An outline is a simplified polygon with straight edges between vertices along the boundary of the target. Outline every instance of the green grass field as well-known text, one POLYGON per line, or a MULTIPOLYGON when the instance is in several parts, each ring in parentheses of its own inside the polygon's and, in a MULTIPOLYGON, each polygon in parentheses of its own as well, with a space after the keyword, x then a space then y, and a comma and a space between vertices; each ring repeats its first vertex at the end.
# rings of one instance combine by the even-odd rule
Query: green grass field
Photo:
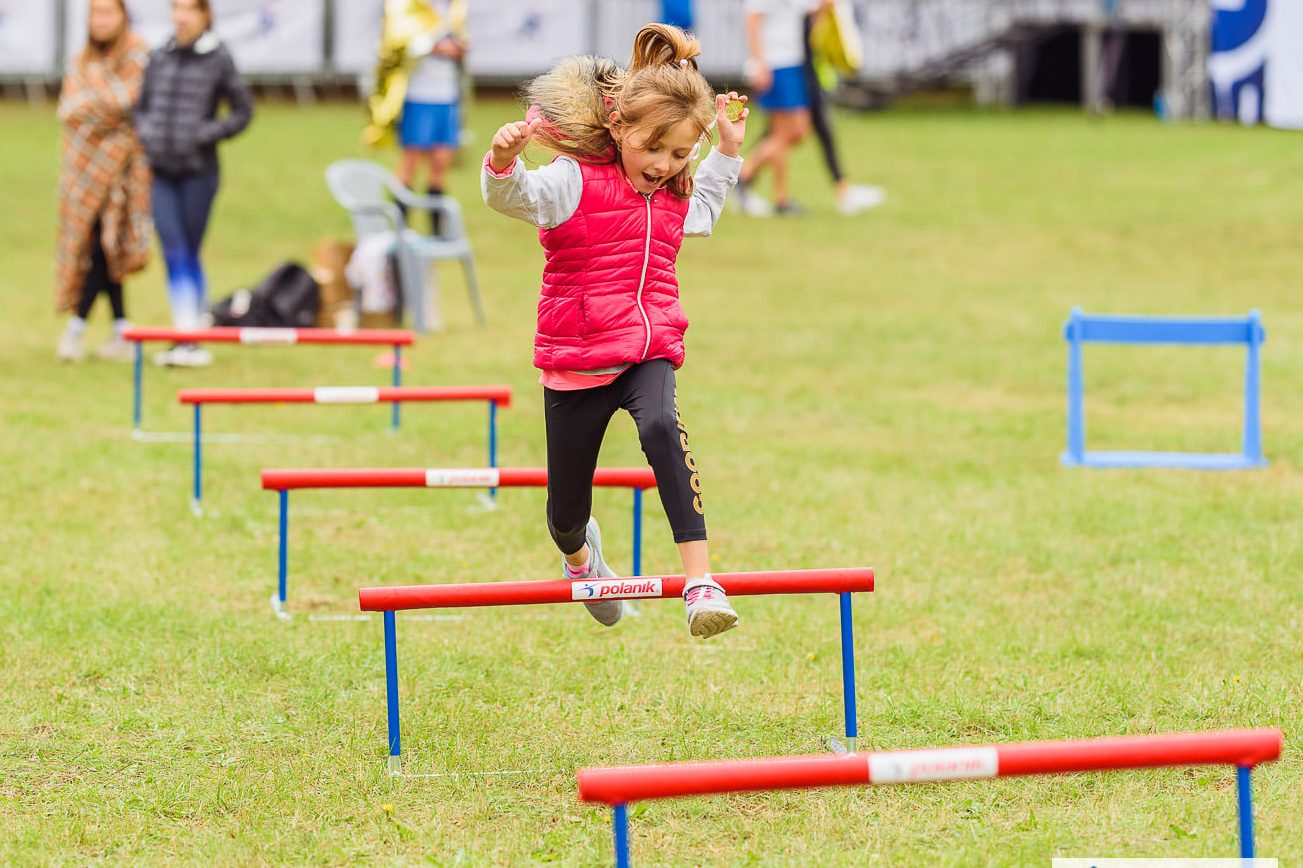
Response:
MULTIPOLYGON (((702 471, 718 570, 873 565, 879 587, 856 605, 862 746, 884 748, 1276 725, 1293 734, 1303 726, 1303 305, 1298 233, 1303 221, 1303 154, 1296 135, 1218 126, 1165 127, 1142 115, 1093 121, 1072 113, 905 110, 839 119, 844 151, 859 180, 886 185, 889 204, 856 220, 839 217, 812 145, 794 164, 808 218, 781 222, 725 216, 714 238, 686 242, 679 273, 692 325, 679 399, 702 471), (1236 315, 1258 306, 1269 330, 1263 365, 1265 470, 1240 473, 1064 470, 1064 320, 1072 304, 1092 311, 1236 315)), ((689 638, 675 601, 654 602, 608 633, 573 606, 467 611, 462 621, 398 623, 406 769, 422 774, 539 768, 530 776, 391 779, 386 775, 381 624, 309 621, 307 613, 354 614, 358 586, 552 577, 557 569, 538 490, 503 491, 497 512, 479 510, 474 492, 321 492, 294 497, 290 624, 275 621, 266 603, 275 581, 275 497, 257 488, 262 466, 481 465, 484 419, 479 407, 410 406, 400 436, 386 433, 387 408, 212 408, 208 429, 278 436, 208 448, 205 518, 188 512, 189 447, 129 438, 130 367, 95 361, 62 367, 52 354, 61 322, 50 314, 58 133, 52 109, 0 104, 0 322, 0 464, 0 862, 7 864, 166 863, 600 864, 610 859, 609 813, 575 801, 574 770, 584 765, 816 752, 841 723, 836 601, 822 597, 740 598, 741 628, 705 645, 689 638)), ((1204 768, 907 787, 749 795, 646 804, 634 812, 633 855, 640 864, 1045 865, 1056 856, 1235 856, 1234 771, 1204 768)), ((518 400, 503 416, 502 463, 543 464, 542 409, 530 359, 540 253, 531 228, 491 213, 478 200, 477 155, 514 108, 507 101, 479 103, 470 116, 477 139, 450 185, 465 204, 492 324, 475 330, 457 269, 444 271, 446 330, 413 350, 410 384, 511 383, 518 400)), ((205 253, 216 298, 349 228, 321 181, 330 160, 355 154, 361 113, 353 106, 262 106, 250 133, 225 150, 224 183, 205 253)), ((1242 351, 1090 347, 1086 355, 1091 447, 1231 451, 1238 449, 1242 351)), ((146 428, 186 431, 177 387, 384 383, 370 350, 216 348, 217 364, 203 371, 146 370, 146 428)), ((1284 759, 1256 773, 1260 855, 1303 856, 1303 763, 1290 743, 1284 759)), ((160 264, 128 285, 133 320, 158 325, 168 317, 160 264)), ((628 564, 627 494, 597 493, 610 559, 628 564)), ((678 572, 673 545, 654 498, 647 517, 647 571, 678 572)), ((631 422, 619 418, 607 438, 605 465, 642 463, 631 422)), ((107 333, 105 309, 95 311, 91 344, 107 333)))

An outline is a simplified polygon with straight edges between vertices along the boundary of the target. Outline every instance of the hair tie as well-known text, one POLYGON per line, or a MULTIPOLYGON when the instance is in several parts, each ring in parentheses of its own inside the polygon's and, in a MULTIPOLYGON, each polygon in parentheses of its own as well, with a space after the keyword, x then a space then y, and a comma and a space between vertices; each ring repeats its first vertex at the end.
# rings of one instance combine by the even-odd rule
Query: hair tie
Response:
POLYGON ((530 105, 525 115, 526 122, 539 121, 539 129, 559 140, 566 138, 559 128, 551 121, 545 117, 540 106, 536 103, 530 105))

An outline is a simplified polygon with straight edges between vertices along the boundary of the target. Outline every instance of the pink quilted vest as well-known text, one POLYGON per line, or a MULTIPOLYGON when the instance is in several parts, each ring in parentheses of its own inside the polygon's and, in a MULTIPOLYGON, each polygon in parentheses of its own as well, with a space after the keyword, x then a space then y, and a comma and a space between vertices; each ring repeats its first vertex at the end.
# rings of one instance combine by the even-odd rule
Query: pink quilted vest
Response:
POLYGON ((538 232, 546 255, 538 313, 534 365, 543 370, 586 371, 657 358, 669 359, 676 369, 683 364, 687 319, 679 303, 675 263, 681 244, 689 202, 660 189, 648 197, 639 194, 617 164, 580 163, 584 189, 576 212, 560 226, 538 232))

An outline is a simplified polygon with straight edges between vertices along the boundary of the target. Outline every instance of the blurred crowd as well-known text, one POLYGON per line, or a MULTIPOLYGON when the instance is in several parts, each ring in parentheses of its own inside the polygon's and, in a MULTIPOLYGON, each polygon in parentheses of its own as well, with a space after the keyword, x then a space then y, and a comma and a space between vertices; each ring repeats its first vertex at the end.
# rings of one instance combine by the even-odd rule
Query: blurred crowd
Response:
MULTIPOLYGON (((171 0, 173 34, 153 51, 133 30, 126 0, 88 0, 87 39, 66 70, 57 111, 63 130, 55 288, 55 309, 68 319, 56 346, 59 359, 76 362, 85 357, 87 320, 99 296, 106 296, 113 318, 112 337, 94 351, 100 358, 128 360, 133 350, 122 336, 129 323, 123 282, 147 265, 155 238, 164 263, 173 327, 184 332, 212 323, 202 246, 222 179, 217 145, 244 132, 254 116, 254 101, 228 49, 215 34, 210 0, 171 0)), ((765 109, 765 131, 748 150, 732 205, 749 216, 799 216, 805 211, 789 183, 789 155, 813 130, 841 212, 850 216, 877 206, 886 196, 880 188, 852 183, 837 148, 823 92, 858 65, 859 40, 848 5, 831 0, 745 0, 746 76, 752 99, 765 109), (757 181, 767 173, 771 198, 761 197, 757 181)), ((393 176, 403 189, 422 192, 421 198, 394 197, 404 219, 438 237, 462 230, 440 224, 447 209, 431 206, 419 222, 404 201, 441 202, 449 169, 463 140, 465 59, 473 44, 467 28, 467 0, 386 0, 373 94, 369 95, 363 141, 371 147, 398 146, 393 176)), ((210 353, 197 343, 180 342, 156 355, 156 364, 193 367, 211 364, 210 353)), ((690 32, 695 24, 694 0, 662 0, 661 20, 690 32)), ((384 273, 384 263, 354 263, 353 273, 384 273)))

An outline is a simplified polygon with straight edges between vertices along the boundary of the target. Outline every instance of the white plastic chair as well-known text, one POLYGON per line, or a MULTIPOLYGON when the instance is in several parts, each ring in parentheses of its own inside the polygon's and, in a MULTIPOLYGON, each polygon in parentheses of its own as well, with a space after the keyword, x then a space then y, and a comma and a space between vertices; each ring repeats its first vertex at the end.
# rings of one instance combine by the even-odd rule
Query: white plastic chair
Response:
POLYGON ((483 326, 485 317, 469 240, 465 234, 460 205, 452 197, 419 195, 406 188, 384 167, 372 161, 349 159, 335 162, 326 169, 326 182, 335 200, 349 212, 358 241, 380 232, 394 236, 399 281, 404 295, 404 306, 411 314, 413 330, 428 332, 425 301, 427 296, 426 263, 449 259, 460 260, 477 323, 483 326), (439 235, 420 235, 405 227, 402 213, 395 200, 411 210, 420 209, 439 213, 439 235))

